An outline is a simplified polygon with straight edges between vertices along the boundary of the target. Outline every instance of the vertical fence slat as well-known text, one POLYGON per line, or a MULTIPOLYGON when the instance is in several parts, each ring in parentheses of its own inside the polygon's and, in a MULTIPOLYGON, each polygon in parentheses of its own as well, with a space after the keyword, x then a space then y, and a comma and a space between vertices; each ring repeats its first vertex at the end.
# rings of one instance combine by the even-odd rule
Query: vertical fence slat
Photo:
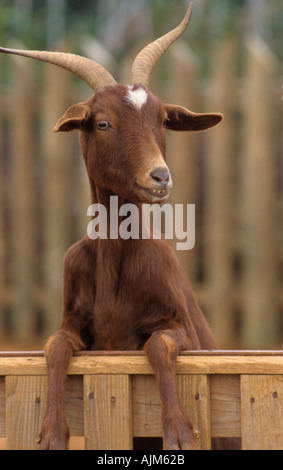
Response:
POLYGON ((0 376, 0 438, 5 437, 6 437, 6 406, 5 401, 6 403, 5 390, 5 378, 4 376, 0 376))
MULTIPOLYGON (((277 189, 275 147, 276 100, 275 89, 275 77, 278 72, 275 58, 258 37, 252 37, 247 42, 246 72, 247 84, 245 92, 243 110, 244 127, 242 165, 242 197, 243 211, 242 215, 243 231, 243 320, 243 346, 247 345, 251 348, 267 348, 279 341, 281 336, 278 323, 278 306, 277 302, 278 288, 278 257, 279 253, 278 236, 278 223, 279 209, 277 189)), ((281 347, 281 342, 277 345, 281 347)))
POLYGON ((188 414, 190 420, 195 427, 200 432, 200 437, 198 441, 199 447, 202 450, 207 450, 211 449, 210 418, 210 392, 209 379, 207 375, 177 375, 177 382, 179 394, 182 402, 188 414))
MULTIPOLYGON (((4 329, 4 270, 4 252, 5 248, 4 229, 4 177, 3 173, 4 165, 4 159, 3 136, 3 106, 0 106, 0 343, 4 338, 5 334, 4 329)), ((3 98, 0 88, 0 103, 3 98)), ((1 59, 0 61, 0 68, 1 66, 1 59)))
POLYGON ((161 401, 155 377, 152 375, 133 375, 133 435, 136 437, 141 437, 162 436, 161 419, 160 420, 161 401))
POLYGON ((211 423, 211 432, 213 437, 241 437, 241 406, 240 383, 240 375, 216 375, 218 374, 210 376, 211 402, 210 400, 211 423))
POLYGON ((10 228, 11 250, 9 255, 12 265, 12 274, 14 289, 14 320, 13 324, 16 340, 25 341, 35 332, 35 322, 34 301, 33 297, 35 285, 35 248, 36 244, 35 205, 36 200, 34 190, 35 177, 34 164, 35 147, 34 142, 34 117, 33 112, 34 86, 33 71, 32 66, 22 59, 13 57, 12 64, 13 90, 10 96, 9 117, 10 135, 11 169, 9 184, 10 212, 11 224, 10 228))
POLYGON ((46 404, 47 376, 6 376, 6 422, 7 444, 8 450, 36 450, 38 447, 36 442, 40 432, 40 428, 45 410, 46 404))
MULTIPOLYGON (((185 132, 170 132, 168 135, 168 146, 167 157, 173 181, 173 188, 170 200, 173 204, 197 204, 196 213, 199 213, 198 195, 199 185, 199 166, 198 162, 199 140, 197 133, 185 132)), ((198 62, 196 58, 184 42, 179 41, 168 50, 168 61, 170 68, 169 86, 167 91, 168 99, 172 102, 195 111, 200 110, 200 101, 198 93, 198 62)), ((180 260, 185 271, 192 283, 196 277, 197 247, 196 245, 193 250, 176 251, 176 255, 180 260)), ((186 211, 184 211, 184 231, 187 225, 186 211)))
POLYGON ((243 450, 283 450, 283 430, 282 426, 283 406, 283 385, 282 376, 270 375, 241 375, 241 408, 242 430, 242 442, 243 450))
POLYGON ((131 450, 133 445, 132 438, 132 412, 131 381, 129 375, 84 375, 84 407, 85 441, 87 450, 113 450, 118 449, 123 450, 131 450))
POLYGON ((42 113, 43 118, 42 135, 42 149, 44 161, 43 165, 44 179, 44 208, 43 212, 44 216, 43 222, 44 230, 44 268, 45 286, 47 294, 45 298, 46 327, 45 331, 46 335, 52 334, 58 327, 61 317, 62 293, 62 275, 64 254, 70 243, 70 218, 72 203, 71 169, 72 163, 72 138, 71 134, 53 132, 53 128, 58 120, 72 103, 69 102, 70 76, 67 72, 55 67, 45 66, 45 88, 42 113))
POLYGON ((233 308, 233 296, 235 290, 233 284, 233 245, 235 238, 233 231, 233 219, 235 215, 234 207, 235 199, 233 175, 235 154, 234 133, 235 126, 233 121, 234 103, 235 56, 237 43, 233 40, 223 42, 215 51, 212 60, 212 75, 208 99, 209 107, 212 112, 219 111, 224 114, 224 120, 214 129, 208 132, 206 136, 207 147, 205 161, 206 168, 205 189, 205 255, 207 278, 208 310, 210 323, 220 345, 223 349, 233 347, 234 333, 233 308))

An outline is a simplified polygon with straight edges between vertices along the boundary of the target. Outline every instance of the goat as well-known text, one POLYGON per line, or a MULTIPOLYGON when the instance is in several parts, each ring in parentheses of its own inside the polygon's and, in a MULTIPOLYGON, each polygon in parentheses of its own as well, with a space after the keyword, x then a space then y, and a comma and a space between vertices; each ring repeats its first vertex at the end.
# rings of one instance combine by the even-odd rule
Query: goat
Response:
MULTIPOLYGON (((131 239, 125 240, 120 237, 92 240, 87 235, 69 248, 64 259, 63 315, 60 327, 48 340, 45 349, 48 372, 48 401, 40 435, 40 449, 66 449, 69 441, 69 431, 64 405, 66 370, 73 353, 79 350, 144 350, 155 374, 162 402, 162 424, 164 449, 196 449, 197 434, 179 399, 175 377, 176 359, 181 350, 218 349, 215 341, 203 314, 198 305, 191 287, 166 239, 131 239)), ((173 30, 145 47, 135 58, 132 68, 132 86, 117 83, 109 72, 91 60, 73 54, 41 51, 28 51, 0 48, 1 52, 10 53, 33 58, 60 66, 76 74, 90 86, 95 93, 88 101, 71 106, 59 120, 54 129, 55 132, 79 129, 81 147, 89 179, 92 203, 101 203, 109 210, 110 196, 117 195, 119 207, 127 201, 135 204, 141 214, 143 203, 162 203, 168 198, 172 184, 170 172, 165 162, 166 144, 165 129, 177 131, 199 131, 207 129, 219 123, 223 116, 217 113, 196 114, 180 106, 165 104, 148 89, 148 81, 153 67, 166 50, 186 29, 191 15, 192 3, 182 22, 173 30)), ((107 223, 107 234, 111 230, 107 223)))

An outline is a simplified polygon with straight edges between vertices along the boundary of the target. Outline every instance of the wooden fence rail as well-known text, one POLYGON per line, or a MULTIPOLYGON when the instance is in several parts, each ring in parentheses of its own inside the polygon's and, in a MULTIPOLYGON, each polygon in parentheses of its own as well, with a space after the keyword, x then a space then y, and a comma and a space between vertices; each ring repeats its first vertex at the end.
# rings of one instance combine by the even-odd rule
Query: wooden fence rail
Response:
MULTIPOLYGON (((200 432, 199 447, 203 450, 211 448, 211 440, 216 437, 227 438, 241 438, 242 450, 283 450, 283 351, 211 351, 209 352, 185 352, 177 359, 177 377, 179 392, 183 403, 191 419, 200 432)), ((67 393, 66 400, 67 414, 72 436, 84 436, 85 449, 109 450, 133 449, 133 438, 161 437, 161 404, 152 370, 143 352, 119 352, 113 353, 84 352, 74 355, 68 369, 67 393)), ((38 436, 46 405, 47 375, 45 359, 42 353, 0 353, 0 437, 7 437, 7 449, 36 449, 38 436)))

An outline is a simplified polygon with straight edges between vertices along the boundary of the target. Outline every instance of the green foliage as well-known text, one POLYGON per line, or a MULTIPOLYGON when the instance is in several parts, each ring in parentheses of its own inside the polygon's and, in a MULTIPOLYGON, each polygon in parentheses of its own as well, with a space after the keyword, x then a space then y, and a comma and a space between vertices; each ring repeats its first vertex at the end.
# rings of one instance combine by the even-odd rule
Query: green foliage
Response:
MULTIPOLYGON (((137 28, 131 15, 134 9, 138 12, 134 21, 138 21, 142 17, 147 27, 146 34, 150 33, 154 36, 158 36, 176 25, 184 12, 190 0, 68 0, 0 0, 0 45, 6 45, 13 39, 21 40, 28 48, 44 48, 52 46, 52 41, 56 42, 63 37, 73 38, 77 43, 83 34, 88 33, 107 45, 107 35, 109 31, 112 36, 118 35, 118 42, 110 51, 119 57, 133 41, 143 40, 141 29, 137 28), (115 26, 115 17, 119 23, 115 26)), ((256 0, 194 0, 193 18, 187 35, 190 44, 194 44, 197 53, 206 52, 218 41, 231 34, 235 34, 240 37, 252 27, 261 35, 278 57, 282 57, 283 30, 282 28, 283 18, 282 1, 256 0), (254 10, 258 8, 260 2, 265 15, 257 25, 257 17, 253 24, 249 17, 254 10)))

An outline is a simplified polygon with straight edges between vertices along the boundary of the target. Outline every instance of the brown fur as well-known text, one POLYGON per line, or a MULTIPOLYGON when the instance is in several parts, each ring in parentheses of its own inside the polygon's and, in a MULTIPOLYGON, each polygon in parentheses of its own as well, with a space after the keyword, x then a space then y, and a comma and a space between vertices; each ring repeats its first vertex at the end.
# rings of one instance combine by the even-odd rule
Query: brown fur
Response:
MULTIPOLYGON (((42 426, 40 449, 63 449, 67 447, 69 434, 64 405, 64 388, 66 369, 73 352, 81 349, 104 350, 133 350, 144 349, 156 375, 162 402, 162 420, 164 436, 164 447, 168 449, 194 449, 196 445, 195 433, 178 396, 175 378, 175 365, 177 356, 182 350, 197 349, 215 349, 216 345, 205 319, 197 304, 192 289, 167 241, 163 239, 138 240, 108 239, 91 240, 87 236, 67 250, 64 263, 64 288, 63 315, 61 327, 49 340, 46 346, 46 354, 49 378, 47 411, 42 426)), ((72 106, 58 122, 55 131, 79 129, 81 145, 90 183, 92 202, 102 203, 109 210, 110 195, 119 196, 119 205, 129 202, 136 204, 140 211, 142 202, 152 203, 152 195, 142 188, 155 187, 156 182, 150 175, 151 171, 161 167, 165 168, 165 127, 177 130, 201 130, 216 124, 223 118, 218 114, 196 115, 183 108, 162 104, 160 100, 147 90, 148 100, 140 110, 135 109, 126 99, 127 88, 121 84, 107 89, 84 103, 72 106), (97 125, 105 120, 110 124, 105 130, 98 129, 97 125)))

